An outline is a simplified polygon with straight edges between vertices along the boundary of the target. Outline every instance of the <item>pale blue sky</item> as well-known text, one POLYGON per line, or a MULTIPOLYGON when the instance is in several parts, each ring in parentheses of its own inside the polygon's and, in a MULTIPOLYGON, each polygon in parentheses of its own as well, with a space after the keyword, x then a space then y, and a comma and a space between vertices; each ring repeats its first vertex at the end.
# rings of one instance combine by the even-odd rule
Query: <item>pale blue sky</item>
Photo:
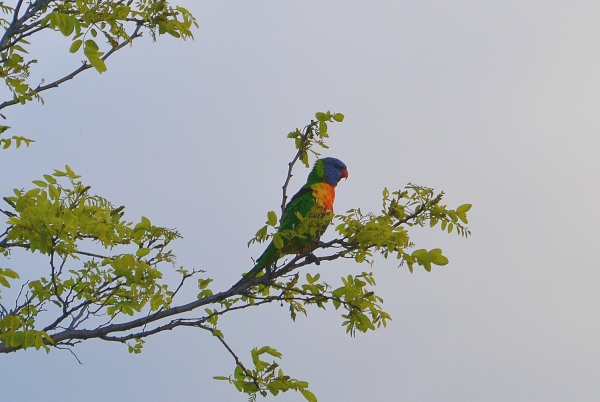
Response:
MULTIPOLYGON (((90 71, 44 96, 46 103, 6 109, 12 132, 38 140, 30 149, 2 151, 0 191, 3 196, 67 162, 95 192, 126 208, 132 220, 144 214, 157 224, 178 228, 185 237, 175 248, 180 265, 207 270, 214 279, 214 289, 223 289, 249 268, 262 247, 246 248, 246 243, 264 221, 266 211, 277 209, 287 161, 293 156, 293 145, 284 135, 308 122, 317 110, 344 112, 346 121, 332 126, 329 155, 347 163, 350 177, 338 186, 336 209, 379 210, 382 187, 399 188, 410 182, 445 190, 448 205, 473 204, 469 224, 474 236, 466 240, 431 229, 414 229, 412 238, 423 248, 442 247, 451 264, 411 274, 391 261, 378 259, 373 268, 385 306, 394 319, 386 329, 349 338, 336 311, 311 310, 308 317, 291 323, 285 308, 275 306, 222 318, 222 328, 231 344, 245 358, 252 347, 269 344, 284 353, 283 369, 308 383, 320 401, 595 401, 600 393, 600 273, 598 259, 600 140, 600 3, 589 1, 496 1, 414 2, 388 1, 218 2, 172 1, 190 9, 201 24, 192 43, 164 37, 154 44, 147 37, 109 59, 105 75, 90 71)), ((246 401, 232 386, 212 380, 212 375, 229 375, 235 364, 214 338, 198 331, 182 329, 148 339, 142 355, 129 355, 123 346, 91 340, 76 348, 82 367, 66 352, 21 352, 1 357, 2 394, 6 400, 119 401, 246 401)), ((51 80, 81 58, 66 54, 68 43, 57 34, 36 42, 34 56, 40 60, 33 78, 51 80)), ((323 265, 318 269, 332 285, 343 275, 370 269, 365 265, 340 263, 323 265)), ((294 192, 305 179, 306 171, 299 170, 291 185, 294 192)), ((288 393, 273 400, 300 401, 302 396, 288 393)), ((196 297, 192 285, 185 297, 196 297)))

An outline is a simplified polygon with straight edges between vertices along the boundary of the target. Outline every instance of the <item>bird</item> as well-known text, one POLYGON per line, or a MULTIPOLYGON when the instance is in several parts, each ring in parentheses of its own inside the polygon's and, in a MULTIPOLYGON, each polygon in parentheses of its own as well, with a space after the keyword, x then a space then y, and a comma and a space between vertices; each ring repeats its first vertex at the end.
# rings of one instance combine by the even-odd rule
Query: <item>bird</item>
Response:
POLYGON ((348 173, 346 165, 338 159, 331 157, 327 157, 317 160, 308 176, 307 181, 301 188, 290 200, 284 210, 277 233, 281 234, 284 246, 278 249, 272 241, 256 261, 256 265, 243 276, 245 280, 253 277, 264 269, 272 267, 283 255, 298 254, 308 251, 324 232, 327 225, 313 230, 313 236, 289 236, 289 231, 297 229, 301 221, 299 215, 303 218, 308 217, 318 218, 333 214, 333 207, 335 196, 335 188, 342 178, 348 179, 348 173))

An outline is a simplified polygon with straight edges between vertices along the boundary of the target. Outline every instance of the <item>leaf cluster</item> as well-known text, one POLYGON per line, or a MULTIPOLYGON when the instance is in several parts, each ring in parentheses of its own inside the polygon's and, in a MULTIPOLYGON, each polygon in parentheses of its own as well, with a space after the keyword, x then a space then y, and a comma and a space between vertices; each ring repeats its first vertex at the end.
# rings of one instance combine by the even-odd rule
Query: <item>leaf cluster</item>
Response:
MULTIPOLYGON (((0 336, 10 348, 26 348, 32 345, 23 334, 32 329, 39 314, 50 311, 48 303, 58 308, 58 317, 42 331, 42 336, 48 336, 47 331, 62 329, 62 322, 70 321, 69 328, 74 329, 92 317, 108 316, 108 323, 120 314, 132 316, 148 305, 151 312, 169 307, 175 292, 159 281, 164 276, 158 265, 162 263, 174 264, 174 256, 169 247, 171 242, 180 237, 179 232, 154 225, 144 216, 136 225, 123 219, 124 207, 115 207, 103 197, 89 194, 90 187, 83 184, 68 165, 63 171, 57 170, 34 183, 36 187, 28 191, 14 189, 14 196, 4 198, 11 210, 0 210, 8 216, 6 229, 0 237, 0 253, 7 257, 16 249, 23 249, 49 256, 50 275, 25 282, 13 309, 2 306, 0 317, 9 321, 0 332, 0 336), (81 248, 85 245, 106 250, 111 254, 86 252, 81 248), (83 258, 81 269, 66 269, 68 261, 75 262, 83 258), (130 252, 115 252, 118 247, 126 247, 130 252)), ((1 269, 0 284, 10 286, 7 278, 18 279, 19 275, 11 269, 1 269)))
POLYGON ((392 192, 385 188, 382 194, 383 208, 379 214, 369 212, 365 214, 359 209, 351 209, 345 214, 335 216, 341 223, 336 226, 336 230, 349 245, 344 255, 354 258, 357 262, 369 261, 375 250, 386 258, 394 255, 402 263, 406 262, 411 273, 415 263, 424 267, 427 271, 431 271, 431 265, 445 265, 449 262, 440 249, 427 250, 423 249, 416 250, 410 254, 405 250, 415 245, 410 241, 408 229, 414 226, 424 226, 427 222, 432 228, 440 221, 441 228, 451 233, 455 227, 457 233, 465 237, 469 236, 470 232, 465 225, 468 221, 466 214, 471 208, 471 204, 464 204, 455 209, 450 209, 440 203, 443 197, 443 192, 436 194, 432 188, 408 184, 404 189, 392 192))
MULTIPOLYGON (((20 136, 14 135, 9 138, 0 138, 0 149, 7 149, 14 144, 18 149, 23 144, 28 147, 31 143, 36 141, 20 136)), ((0 136, 7 130, 11 128, 7 126, 0 125, 0 136)))
POLYGON ((308 153, 309 151, 315 156, 319 158, 320 154, 312 149, 313 145, 318 145, 322 148, 326 149, 330 148, 325 144, 325 139, 329 137, 328 130, 328 123, 335 122, 342 122, 345 116, 340 113, 335 113, 329 111, 325 112, 317 112, 315 116, 316 120, 314 120, 302 130, 298 129, 298 128, 287 135, 288 138, 294 139, 296 149, 298 150, 298 156, 301 161, 308 169, 309 165, 308 153))
POLYGON ((198 26, 193 16, 184 8, 171 6, 165 1, 154 1, 122 2, 82 0, 71 2, 56 2, 47 8, 48 13, 41 21, 41 26, 61 32, 64 36, 73 38, 69 51, 74 54, 83 46, 83 53, 91 65, 100 73, 106 71, 106 66, 102 57, 104 55, 95 38, 101 35, 113 50, 118 48, 122 42, 131 43, 132 38, 127 29, 128 25, 147 28, 155 40, 157 35, 168 34, 177 38, 193 38, 191 27, 198 26))
POLYGON ((283 370, 279 366, 275 361, 269 362, 261 359, 261 355, 269 355, 281 360, 282 354, 275 349, 269 346, 264 346, 260 348, 253 348, 251 352, 252 362, 255 368, 247 369, 240 362, 236 366, 232 376, 215 376, 215 380, 220 380, 227 381, 235 386, 239 391, 254 396, 250 399, 255 401, 257 393, 263 396, 270 394, 276 396, 281 392, 285 393, 290 390, 293 390, 301 393, 308 402, 317 402, 316 396, 308 389, 309 384, 305 381, 300 381, 284 374, 283 370))

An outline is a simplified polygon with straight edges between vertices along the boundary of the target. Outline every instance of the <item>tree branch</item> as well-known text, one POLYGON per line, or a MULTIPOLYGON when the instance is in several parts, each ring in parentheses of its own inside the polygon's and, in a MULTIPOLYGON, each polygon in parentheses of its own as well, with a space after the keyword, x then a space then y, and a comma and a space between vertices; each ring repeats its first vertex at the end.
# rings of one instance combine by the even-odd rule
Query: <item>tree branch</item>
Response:
MULTIPOLYGON (((23 23, 31 18, 54 0, 44 0, 32 1, 21 18, 17 18, 22 4, 22 0, 19 1, 13 12, 13 19, 0 40, 0 51, 4 51, 15 43, 10 43, 10 39, 17 34, 27 31, 25 30, 19 30, 23 23)), ((41 23, 41 21, 37 21, 36 23, 26 27, 28 29, 41 23)))
MULTIPOLYGON (((20 244, 18 243, 10 243, 5 239, 1 241, 0 242, 0 247, 3 248, 9 248, 16 247, 23 248, 28 250, 31 246, 27 243, 20 244)), ((82 251, 74 251, 73 254, 77 254, 91 257, 103 259, 110 258, 110 257, 103 255, 82 251)), ((8 233, 8 228, 7 231, 8 233)))
POLYGON ((217 337, 222 344, 227 350, 234 359, 236 364, 241 368, 248 377, 252 378, 254 382, 258 389, 260 389, 260 386, 257 380, 248 369, 245 368, 245 367, 239 358, 225 341, 223 337, 219 334, 216 334, 214 330, 209 327, 201 327, 211 332, 215 336, 217 337))
MULTIPOLYGON (((85 61, 80 67, 69 74, 46 85, 40 85, 33 90, 38 94, 49 89, 58 87, 61 84, 73 78, 84 71, 92 68, 92 65, 85 61)), ((122 41, 118 46, 112 48, 101 58, 104 61, 118 50, 131 43, 135 39, 143 35, 140 32, 142 25, 137 25, 137 26, 133 33, 129 36, 129 40, 122 41)), ((12 99, 14 100, 6 101, 0 104, 0 110, 7 107, 19 103, 19 100, 12 99)))
POLYGON ((295 156, 292 161, 288 165, 288 170, 284 184, 282 187, 283 192, 282 197, 281 212, 280 223, 283 216, 287 202, 287 189, 290 181, 292 177, 292 171, 295 164, 302 154, 302 151, 306 143, 309 132, 317 125, 317 122, 311 120, 311 123, 305 127, 305 131, 302 137, 301 143, 299 148, 295 156))
POLYGON ((407 223, 411 220, 416 218, 424 212, 428 211, 428 208, 438 203, 442 198, 445 193, 441 192, 433 199, 426 203, 422 206, 418 205, 413 213, 408 215, 393 225, 394 228, 398 227, 399 225, 407 223))
POLYGON ((13 15, 13 19, 11 23, 11 26, 14 26, 16 23, 18 19, 18 15, 20 11, 21 6, 23 2, 23 0, 18 0, 17 4, 15 7, 13 15))

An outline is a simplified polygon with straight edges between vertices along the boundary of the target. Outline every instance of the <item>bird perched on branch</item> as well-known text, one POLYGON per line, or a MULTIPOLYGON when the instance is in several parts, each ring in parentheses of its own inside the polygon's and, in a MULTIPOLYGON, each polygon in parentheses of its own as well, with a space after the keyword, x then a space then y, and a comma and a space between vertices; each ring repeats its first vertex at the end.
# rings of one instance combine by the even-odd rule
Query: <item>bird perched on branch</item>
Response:
POLYGON ((269 268, 285 255, 302 253, 309 250, 315 241, 319 240, 326 228, 329 221, 324 222, 324 217, 332 215, 335 196, 335 188, 340 180, 348 177, 347 167, 343 162, 335 158, 328 157, 316 160, 314 167, 308 175, 306 184, 294 195, 286 206, 277 233, 282 243, 278 249, 272 240, 266 249, 258 259, 256 265, 244 277, 251 278, 265 268, 269 268), (311 226, 307 219, 315 221, 315 226, 311 226), (301 225, 302 221, 308 224, 301 225))

